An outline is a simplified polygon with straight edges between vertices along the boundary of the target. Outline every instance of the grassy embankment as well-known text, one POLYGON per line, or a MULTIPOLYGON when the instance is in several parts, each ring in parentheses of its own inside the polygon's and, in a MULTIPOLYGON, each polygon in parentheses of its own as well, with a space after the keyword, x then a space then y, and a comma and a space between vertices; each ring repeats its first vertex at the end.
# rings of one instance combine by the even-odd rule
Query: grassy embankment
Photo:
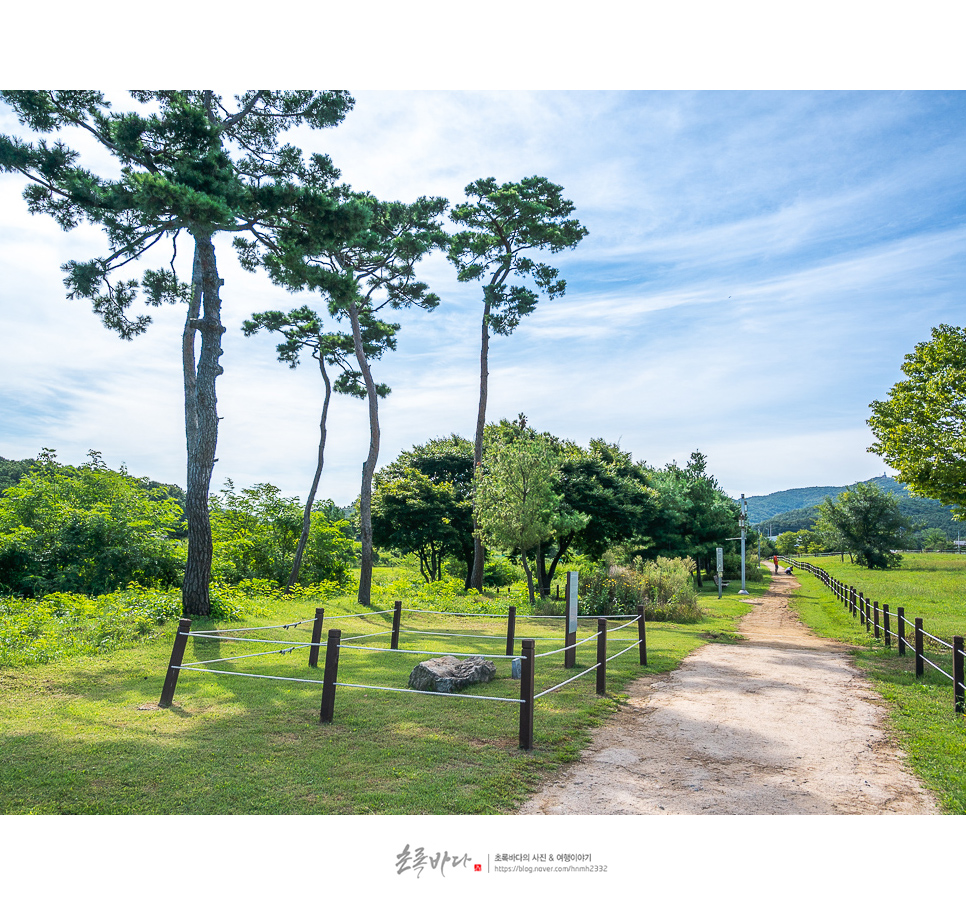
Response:
MULTIPOLYGON (((899 658, 894 636, 892 648, 887 649, 867 631, 815 577, 803 571, 797 577, 801 584, 792 600, 804 623, 819 634, 855 645, 854 656, 857 664, 889 704, 890 721, 914 771, 935 792, 945 813, 966 814, 966 718, 954 714, 951 681, 927 665, 922 680, 915 679, 913 651, 909 650, 904 658, 899 658)), ((833 558, 804 558, 881 605, 887 603, 893 613, 902 605, 907 621, 907 640, 912 641, 911 631, 915 617, 922 617, 925 630, 951 643, 953 635, 966 634, 966 556, 914 553, 905 555, 899 570, 873 571, 833 558)), ((927 642, 927 657, 952 673, 949 649, 930 650, 927 642)))
MULTIPOLYGON (((751 608, 732 593, 719 601, 709 587, 701 597, 705 618, 694 624, 648 623, 648 668, 640 668, 636 647, 608 665, 607 696, 597 698, 593 673, 536 702, 533 752, 519 751, 517 704, 339 688, 332 724, 318 724, 321 688, 314 684, 182 672, 172 709, 141 708, 158 702, 176 625, 171 620, 132 643, 105 646, 99 653, 0 667, 0 813, 143 814, 466 814, 511 812, 550 771, 577 757, 592 728, 620 706, 626 684, 643 673, 667 672, 706 640, 731 638, 738 618, 751 608)), ((350 596, 326 601, 327 625, 340 625, 345 637, 384 630, 391 624, 392 599, 401 595, 406 605, 503 613, 511 601, 522 606, 519 594, 470 602, 449 588, 424 589, 389 579, 393 573, 384 569, 373 602, 383 615, 337 620, 360 609, 350 596)), ((506 642, 480 635, 506 635, 501 619, 410 615, 402 626, 450 635, 402 635, 400 648, 501 654, 506 642)), ((339 682, 404 687, 419 656, 342 649, 339 682)), ((321 680, 322 668, 307 668, 307 649, 218 664, 224 669, 321 680)), ((252 600, 227 627, 274 625, 313 617, 313 602, 252 600)), ((537 661, 537 693, 596 663, 594 641, 578 648, 576 669, 565 671, 561 654, 537 661)), ((562 645, 562 621, 518 618, 516 638, 538 637, 537 654, 562 645)), ((191 639, 185 662, 273 649, 221 640, 191 639)), ((520 683, 510 678, 510 662, 499 660, 497 679, 470 692, 489 696, 518 697, 520 683)), ((309 641, 312 626, 268 631, 269 638, 309 641)), ((616 638, 636 639, 636 626, 614 634, 607 654, 621 650, 616 638)), ((388 636, 375 636, 359 644, 388 647, 388 636)), ((581 622, 580 637, 595 631, 594 621, 581 622)), ((748 584, 753 597, 768 585, 748 584)))

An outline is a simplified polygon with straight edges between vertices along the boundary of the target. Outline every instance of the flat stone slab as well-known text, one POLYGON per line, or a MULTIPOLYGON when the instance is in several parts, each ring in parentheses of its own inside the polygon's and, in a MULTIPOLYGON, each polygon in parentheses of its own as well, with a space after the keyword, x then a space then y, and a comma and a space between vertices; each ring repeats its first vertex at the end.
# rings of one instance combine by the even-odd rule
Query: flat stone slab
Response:
POLYGON ((455 692, 477 683, 490 682, 496 675, 496 668, 494 663, 479 656, 457 659, 451 655, 420 662, 412 671, 409 678, 409 686, 414 689, 444 693, 455 692))

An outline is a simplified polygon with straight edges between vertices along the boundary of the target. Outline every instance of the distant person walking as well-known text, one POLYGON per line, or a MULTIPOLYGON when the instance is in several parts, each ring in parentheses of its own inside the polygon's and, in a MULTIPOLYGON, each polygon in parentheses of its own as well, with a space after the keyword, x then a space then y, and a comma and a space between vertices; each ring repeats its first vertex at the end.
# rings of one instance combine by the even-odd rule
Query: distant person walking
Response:
POLYGON ((774 555, 773 559, 774 565, 774 574, 778 574, 779 569, 778 568, 778 559, 777 555, 774 555))

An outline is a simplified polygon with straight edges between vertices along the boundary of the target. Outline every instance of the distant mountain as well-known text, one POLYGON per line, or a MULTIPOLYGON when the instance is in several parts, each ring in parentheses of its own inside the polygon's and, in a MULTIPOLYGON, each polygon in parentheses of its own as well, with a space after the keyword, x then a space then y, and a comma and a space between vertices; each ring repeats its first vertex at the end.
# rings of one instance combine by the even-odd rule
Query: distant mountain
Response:
MULTIPOLYGON (((796 531, 809 528, 817 518, 817 506, 828 496, 835 498, 850 487, 823 487, 819 486, 782 491, 763 496, 747 497, 749 522, 756 525, 762 524, 762 529, 773 537, 786 531, 796 531)), ((899 509, 918 527, 940 528, 953 539, 966 530, 966 523, 958 521, 951 514, 952 509, 936 500, 913 496, 904 485, 887 476, 880 476, 863 482, 874 483, 887 492, 894 492, 900 499, 899 509)))

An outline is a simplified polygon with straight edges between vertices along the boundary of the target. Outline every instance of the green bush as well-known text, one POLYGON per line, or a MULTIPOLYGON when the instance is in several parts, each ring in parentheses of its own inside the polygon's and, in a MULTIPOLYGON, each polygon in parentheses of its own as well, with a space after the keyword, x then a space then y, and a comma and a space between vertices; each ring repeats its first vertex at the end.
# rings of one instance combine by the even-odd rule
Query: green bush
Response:
POLYGON ((654 560, 634 562, 631 566, 612 566, 600 569, 581 579, 579 613, 589 615, 610 615, 633 614, 640 603, 645 605, 645 619, 651 620, 681 622, 696 622, 701 616, 692 577, 696 568, 693 560, 687 557, 681 558, 658 557, 654 560))

